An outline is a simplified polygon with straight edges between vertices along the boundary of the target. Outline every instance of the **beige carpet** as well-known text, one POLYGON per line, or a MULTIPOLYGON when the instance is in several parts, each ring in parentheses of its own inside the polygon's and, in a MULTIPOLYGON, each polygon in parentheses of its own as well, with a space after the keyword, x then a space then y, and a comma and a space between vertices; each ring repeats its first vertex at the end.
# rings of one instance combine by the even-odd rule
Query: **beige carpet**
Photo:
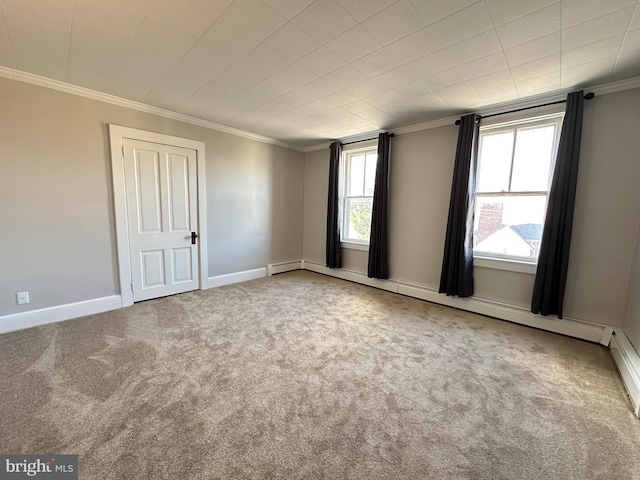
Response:
POLYGON ((640 479, 640 423, 634 415, 608 350, 604 347, 444 307, 307 272, 299 271, 236 285, 144 302, 126 309, 0 336, 0 453, 79 453, 81 479, 212 479, 221 478, 344 479, 640 479))

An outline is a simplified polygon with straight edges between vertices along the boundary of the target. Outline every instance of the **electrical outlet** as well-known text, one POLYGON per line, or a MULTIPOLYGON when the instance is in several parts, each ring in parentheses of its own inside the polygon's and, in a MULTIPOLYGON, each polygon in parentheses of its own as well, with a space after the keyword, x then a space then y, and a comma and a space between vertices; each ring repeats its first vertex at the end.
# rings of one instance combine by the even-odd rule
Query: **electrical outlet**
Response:
POLYGON ((26 304, 30 303, 29 296, 29 292, 18 292, 16 295, 18 304, 26 304))

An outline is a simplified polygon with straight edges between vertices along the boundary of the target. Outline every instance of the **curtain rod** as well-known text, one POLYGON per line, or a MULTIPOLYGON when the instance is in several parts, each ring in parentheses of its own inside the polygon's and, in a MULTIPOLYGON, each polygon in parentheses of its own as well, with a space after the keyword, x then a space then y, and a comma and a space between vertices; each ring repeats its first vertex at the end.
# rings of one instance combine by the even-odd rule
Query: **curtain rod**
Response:
MULTIPOLYGON (((557 104, 566 103, 566 99, 558 101, 532 106, 522 108, 484 116, 477 116, 480 118, 488 118, 496 116, 519 112, 531 109, 544 107, 557 104)), ((584 95, 584 100, 590 100, 596 96, 593 92, 590 92, 584 95)), ((456 120, 455 124, 460 126, 460 120, 456 120)))
MULTIPOLYGON (((341 143, 341 146, 353 144, 367 141, 376 140, 380 137, 375 137, 373 138, 372 138, 360 140, 344 143, 341 143)), ((390 137, 394 137, 395 135, 394 133, 390 133, 389 136, 390 137)))

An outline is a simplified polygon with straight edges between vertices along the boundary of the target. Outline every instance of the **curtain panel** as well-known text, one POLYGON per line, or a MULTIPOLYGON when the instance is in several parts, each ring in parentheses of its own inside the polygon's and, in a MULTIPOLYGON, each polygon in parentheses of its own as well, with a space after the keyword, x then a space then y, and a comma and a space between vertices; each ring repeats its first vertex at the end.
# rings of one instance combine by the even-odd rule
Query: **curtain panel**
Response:
POLYGON ((458 136, 446 235, 439 291, 449 296, 468 297, 472 295, 474 290, 473 277, 473 235, 475 179, 479 131, 479 119, 474 113, 461 117, 458 136))
POLYGON ((549 197, 533 291, 531 312, 545 316, 553 313, 562 319, 564 298, 568 267, 577 182, 582 130, 584 96, 582 91, 570 93, 567 97, 565 117, 564 118, 549 197))
POLYGON ((389 177, 390 133, 380 133, 378 141, 378 152, 373 202, 368 263, 368 278, 389 279, 388 238, 389 196, 389 177))
POLYGON ((342 152, 342 147, 340 142, 333 142, 330 146, 330 158, 329 173, 328 192, 327 215, 326 242, 326 266, 329 268, 341 268, 340 219, 339 211, 340 209, 340 194, 339 190, 340 178, 340 163, 342 152))

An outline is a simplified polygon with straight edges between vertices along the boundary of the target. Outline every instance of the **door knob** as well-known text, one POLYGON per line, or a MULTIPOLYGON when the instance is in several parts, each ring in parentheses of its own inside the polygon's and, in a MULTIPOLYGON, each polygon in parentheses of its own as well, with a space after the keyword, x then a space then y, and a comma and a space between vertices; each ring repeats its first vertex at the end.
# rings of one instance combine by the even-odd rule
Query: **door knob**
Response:
POLYGON ((194 245, 196 244, 196 240, 198 237, 197 233, 195 232, 191 232, 191 244, 194 245))

